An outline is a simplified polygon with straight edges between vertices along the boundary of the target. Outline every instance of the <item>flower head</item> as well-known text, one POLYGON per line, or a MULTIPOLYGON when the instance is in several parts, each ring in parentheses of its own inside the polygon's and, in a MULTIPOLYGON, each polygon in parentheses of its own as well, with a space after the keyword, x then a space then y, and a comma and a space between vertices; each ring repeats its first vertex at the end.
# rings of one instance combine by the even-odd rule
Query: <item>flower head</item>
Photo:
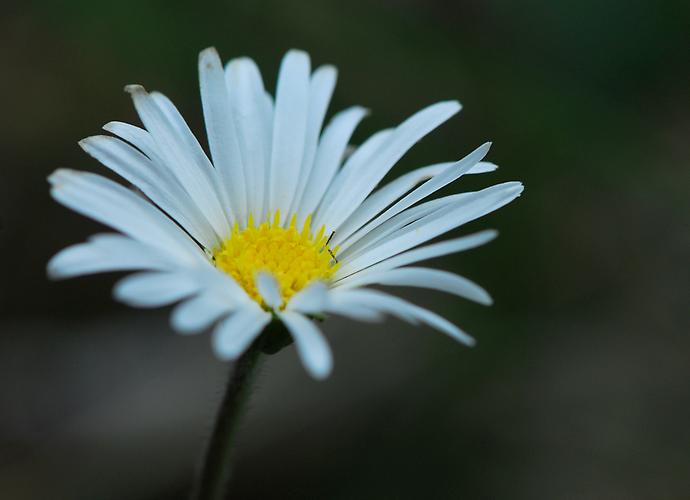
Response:
POLYGON ((497 235, 493 230, 425 245, 432 239, 503 206, 519 196, 523 188, 519 182, 507 182, 478 191, 425 199, 463 175, 495 170, 495 165, 482 161, 491 144, 484 144, 461 160, 421 167, 379 187, 384 176, 415 143, 461 109, 456 101, 440 102, 417 112, 396 127, 377 132, 348 154, 351 135, 368 111, 356 106, 337 113, 321 131, 336 79, 336 69, 327 65, 312 71, 307 53, 288 51, 281 65, 275 99, 265 90, 259 70, 251 58, 232 59, 224 68, 215 49, 206 49, 199 56, 200 89, 210 152, 210 160, 172 102, 161 94, 133 85, 126 87, 145 128, 113 121, 103 127, 113 135, 88 137, 79 143, 84 150, 133 186, 135 190, 96 174, 61 169, 50 175, 51 195, 62 204, 119 232, 100 234, 60 252, 47 265, 51 277, 62 278, 107 271, 138 271, 116 283, 114 298, 133 306, 154 307, 177 303, 172 315, 173 328, 182 333, 196 333, 214 324, 213 345, 220 358, 237 359, 271 321, 283 321, 309 374, 324 379, 332 370, 332 354, 313 317, 333 314, 374 322, 389 314, 413 323, 423 322, 469 345, 473 339, 439 315, 386 293, 365 287, 371 285, 420 287, 444 291, 485 304, 492 302, 487 292, 469 280, 445 271, 414 266, 417 262, 483 245, 497 235))

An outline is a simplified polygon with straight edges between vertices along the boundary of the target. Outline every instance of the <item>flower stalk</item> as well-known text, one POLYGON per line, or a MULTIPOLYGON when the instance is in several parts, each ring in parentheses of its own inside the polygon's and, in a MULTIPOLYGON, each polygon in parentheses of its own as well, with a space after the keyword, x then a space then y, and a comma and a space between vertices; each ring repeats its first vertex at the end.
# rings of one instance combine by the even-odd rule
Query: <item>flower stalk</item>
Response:
POLYGON ((192 498, 196 500, 223 500, 227 498, 233 464, 236 434, 248 400, 250 396, 252 383, 255 377, 262 353, 272 355, 291 343, 289 335, 282 323, 274 320, 245 353, 238 358, 230 374, 227 386, 218 413, 195 490, 192 498))

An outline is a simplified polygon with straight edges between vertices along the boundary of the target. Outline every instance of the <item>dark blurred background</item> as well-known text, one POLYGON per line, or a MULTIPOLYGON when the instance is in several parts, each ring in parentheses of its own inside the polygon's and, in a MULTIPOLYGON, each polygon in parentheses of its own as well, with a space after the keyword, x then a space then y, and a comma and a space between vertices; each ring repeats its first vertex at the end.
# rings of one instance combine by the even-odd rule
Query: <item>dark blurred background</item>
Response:
POLYGON ((332 62, 341 70, 331 112, 358 103, 374 110, 355 136, 356 142, 435 101, 457 97, 465 105, 462 113, 416 146, 394 171, 394 175, 431 162, 457 159, 488 139, 494 143, 488 158, 502 167, 495 173, 461 179, 454 189, 469 190, 507 180, 523 180, 527 190, 516 203, 453 234, 489 227, 500 229, 501 238, 484 248, 434 262, 478 281, 493 293, 495 306, 486 308, 435 293, 400 292, 444 314, 478 338, 476 349, 463 348, 439 333, 389 320, 383 328, 330 319, 324 326, 335 352, 336 372, 324 383, 308 378, 292 347, 266 361, 240 435, 233 498, 438 499, 690 499, 690 366, 689 263, 690 3, 682 1, 545 1, 274 1, 138 2, 5 2, 0 20, 2 71, 0 246, 2 257, 0 341, 0 499, 186 499, 229 367, 212 356, 208 334, 188 338, 172 334, 165 311, 133 311, 110 300, 113 275, 51 283, 44 276, 49 256, 103 228, 53 203, 45 178, 57 166, 106 172, 76 145, 111 119, 139 123, 123 85, 137 82, 171 96, 204 143, 196 64, 198 51, 214 44, 225 59, 248 54, 257 61, 271 90, 282 53, 292 46, 310 51, 314 65, 332 62))

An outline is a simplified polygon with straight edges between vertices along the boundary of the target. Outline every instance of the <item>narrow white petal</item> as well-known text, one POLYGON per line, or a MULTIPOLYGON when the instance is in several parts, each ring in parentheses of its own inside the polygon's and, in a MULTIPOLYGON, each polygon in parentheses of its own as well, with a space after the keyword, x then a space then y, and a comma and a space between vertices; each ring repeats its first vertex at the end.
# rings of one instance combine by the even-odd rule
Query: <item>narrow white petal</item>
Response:
POLYGON ((92 237, 89 242, 75 245, 63 249, 50 260, 47 267, 49 278, 54 279, 63 279, 83 275, 106 272, 130 270, 173 270, 184 264, 169 254, 163 252, 159 249, 119 234, 105 234, 92 237))
POLYGON ((328 232, 338 227, 335 221, 338 217, 338 203, 342 202, 344 192, 353 182, 352 177, 359 174, 360 169, 369 165, 379 149, 388 141, 394 131, 390 129, 384 129, 370 136, 362 145, 358 147, 346 161, 342 168, 337 174, 328 188, 315 214, 315 228, 325 224, 328 232))
POLYGON ((320 281, 316 281, 298 292, 292 296, 286 307, 289 310, 306 314, 318 314, 324 311, 328 300, 328 288, 326 284, 320 281))
POLYGON ((259 293, 266 304, 272 309, 276 310, 281 306, 283 301, 277 280, 270 274, 265 272, 259 272, 256 276, 256 286, 259 293))
POLYGON ((457 202, 410 224, 396 236, 357 257, 347 261, 337 272, 337 277, 343 277, 353 272, 370 266, 429 240, 463 224, 487 214, 505 205, 519 196, 523 189, 521 183, 509 182, 487 188, 464 198, 457 202))
POLYGON ((402 234, 410 224, 436 213, 470 195, 469 193, 462 193, 431 200, 414 207, 408 209, 390 219, 357 240, 349 239, 341 244, 339 252, 339 256, 340 260, 345 261, 351 260, 386 241, 396 235, 402 234))
POLYGON ((245 170, 238 140, 223 67, 219 56, 215 48, 207 48, 199 54, 198 66, 201 96, 205 122, 211 155, 228 202, 236 219, 242 222, 246 220, 247 212, 247 202, 246 195, 248 186, 245 180, 245 170))
POLYGON ((222 359, 235 360, 243 354, 271 320, 271 315, 254 303, 254 307, 249 307, 238 310, 219 324, 214 331, 212 340, 214 349, 217 355, 222 359))
POLYGON ((154 140, 159 154, 212 226, 221 239, 229 233, 230 225, 227 218, 228 209, 219 195, 217 174, 198 142, 189 129, 186 123, 172 103, 163 95, 155 92, 148 94, 142 86, 130 85, 125 88, 131 95, 136 109, 142 121, 154 140))
POLYGON ((458 112, 462 108, 457 101, 447 101, 434 104, 416 113, 399 125, 390 137, 367 163, 354 168, 346 183, 332 204, 327 218, 330 228, 335 229, 348 217, 374 189, 385 175, 410 148, 427 134, 458 112))
POLYGON ((306 216, 314 212, 332 181, 340 164, 343 160, 344 155, 352 134, 359 123, 367 114, 367 109, 360 107, 352 107, 335 115, 325 129, 318 144, 314 165, 306 185, 304 193, 299 204, 299 222, 302 223, 306 216))
POLYGON ((119 137, 137 148, 150 159, 158 163, 162 163, 161 158, 157 151, 157 147, 153 139, 148 131, 133 125, 127 123, 112 121, 103 126, 103 129, 119 137))
POLYGON ((359 289, 345 290, 336 289, 332 291, 328 311, 337 314, 341 314, 343 310, 360 308, 375 311, 381 314, 393 314, 410 323, 415 324, 418 322, 415 316, 409 312, 409 307, 398 307, 406 301, 374 290, 358 288, 359 289), (333 305, 340 306, 334 309, 333 305))
POLYGON ((337 70, 332 66, 324 66, 317 69, 311 77, 309 89, 309 102, 304 151, 297 188, 292 203, 291 213, 297 212, 300 206, 300 202, 313 168, 320 133, 329 103, 331 99, 337 78, 337 70))
POLYGON ((297 187, 304 151, 308 109, 310 63, 309 56, 304 52, 292 50, 287 53, 282 62, 278 80, 274 116, 271 161, 269 183, 270 187, 269 209, 270 213, 280 208, 282 220, 286 220, 297 187))
POLYGON ((335 239, 340 243, 363 225, 389 206, 420 183, 442 172, 452 165, 452 161, 419 168, 401 176, 370 195, 338 229, 335 239))
POLYGON ((335 303, 329 307, 328 312, 355 320, 363 322, 378 323, 383 321, 385 317, 381 312, 375 309, 367 307, 362 304, 347 304, 335 303))
POLYGON ((279 317, 287 327, 294 340, 297 351, 306 369, 311 376, 320 380, 325 379, 331 373, 333 366, 333 360, 331 351, 325 338, 313 321, 296 312, 290 311, 279 313, 279 317))
POLYGON ((211 325, 216 321, 233 310, 232 304, 212 293, 203 293, 202 293, 179 304, 175 308, 171 316, 171 324, 176 331, 183 334, 198 333, 211 325))
POLYGON ((373 290, 356 289, 339 292, 333 292, 334 296, 341 292, 344 296, 342 300, 349 300, 354 303, 362 303, 386 313, 394 315, 406 321, 414 324, 420 321, 450 336, 456 340, 470 346, 474 345, 475 342, 473 338, 445 319, 435 313, 411 303, 397 297, 373 290))
POLYGON ((172 252, 180 258, 185 259, 191 264, 206 261, 198 246, 166 216, 161 211, 126 188, 104 177, 90 173, 59 169, 48 178, 52 185, 51 194, 57 201, 81 214, 127 234, 137 240, 168 252, 172 252))
POLYGON ((138 188, 150 199, 177 222, 198 241, 207 248, 212 248, 220 242, 209 223, 181 185, 178 179, 174 177, 169 169, 161 166, 148 158, 140 151, 118 139, 106 136, 93 136, 79 142, 80 146, 89 154, 110 169, 138 188))
POLYGON ((210 266, 202 272, 198 273, 197 278, 200 282, 205 293, 212 293, 216 295, 218 299, 229 304, 233 309, 247 306, 254 302, 240 285, 229 275, 210 266))
POLYGON ((349 288, 375 284, 394 286, 402 286, 419 287, 437 290, 449 293, 486 305, 491 305, 492 299, 486 290, 470 280, 461 276, 446 271, 434 269, 413 267, 408 267, 363 274, 351 280, 345 285, 340 285, 344 288, 349 288))
POLYGON ((232 211, 227 195, 216 168, 212 164, 203 149, 179 111, 169 98, 161 93, 154 91, 150 93, 150 97, 162 112, 165 118, 169 122, 179 144, 179 150, 189 165, 190 169, 202 187, 202 195, 206 197, 203 201, 209 206, 209 213, 207 217, 211 223, 221 231, 229 231, 232 211))
POLYGON ((370 273, 376 273, 441 256, 472 249, 485 244, 494 239, 499 233, 494 230, 486 230, 474 234, 433 244, 407 251, 337 281, 333 286, 343 286, 370 273))
MULTIPOLYGON (((353 241, 357 241, 360 237, 368 233, 394 216, 454 181, 476 165, 487 153, 490 147, 490 143, 486 143, 478 148, 461 160, 450 166, 442 172, 433 177, 397 202, 376 218, 368 223, 354 234, 350 237, 353 241)), ((340 238, 334 241, 334 245, 337 245, 344 240, 341 233, 340 238)))
POLYGON ((272 104, 266 101, 266 94, 260 72, 253 60, 245 57, 231 60, 226 66, 225 73, 226 84, 229 92, 233 118, 243 165, 247 189, 247 210, 258 221, 264 220, 267 172, 270 165, 272 125, 272 104))
POLYGON ((477 163, 474 167, 467 172, 467 174, 476 174, 487 173, 495 171, 499 167, 495 164, 490 162, 480 161, 482 162, 477 163))
POLYGON ((471 336, 446 319, 435 313, 426 309, 410 304, 409 305, 413 307, 419 320, 436 329, 446 334, 459 342, 471 347, 475 345, 476 343, 475 339, 471 336))
POLYGON ((368 322, 379 322, 383 320, 384 316, 382 312, 375 308, 370 307, 362 301, 351 300, 348 294, 339 292, 329 293, 328 299, 324 311, 356 320, 368 322))
POLYGON ((158 307, 173 303, 197 293, 201 287, 200 282, 195 278, 194 273, 184 272, 147 272, 130 275, 119 281, 112 290, 115 299, 134 307, 158 307))

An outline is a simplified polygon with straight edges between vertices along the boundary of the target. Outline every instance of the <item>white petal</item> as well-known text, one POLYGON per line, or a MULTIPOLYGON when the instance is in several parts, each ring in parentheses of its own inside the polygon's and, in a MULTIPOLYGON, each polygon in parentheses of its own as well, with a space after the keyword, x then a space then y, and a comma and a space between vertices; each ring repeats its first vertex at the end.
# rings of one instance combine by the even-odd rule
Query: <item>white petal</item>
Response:
POLYGON ((499 167, 495 164, 490 162, 480 161, 482 162, 477 163, 474 167, 467 172, 467 174, 476 174, 487 173, 495 171, 499 167))
POLYGON ((332 292, 334 296, 341 293, 349 300, 355 303, 361 303, 365 304, 369 307, 378 309, 382 312, 394 315, 413 324, 420 321, 447 334, 456 340, 470 346, 474 345, 474 339, 445 319, 435 313, 399 298, 378 291, 358 289, 339 292, 332 292))
POLYGON ((89 154, 116 173, 137 187, 151 200, 174 219, 197 240, 207 248, 212 248, 220 242, 216 236, 209 222, 205 219, 187 193, 167 167, 162 168, 133 147, 116 138, 105 136, 93 136, 79 142, 80 146, 89 154))
POLYGON ((254 303, 255 307, 249 307, 239 310, 221 322, 216 328, 213 334, 213 344, 216 354, 223 359, 235 360, 243 354, 271 320, 271 315, 254 303))
MULTIPOLYGON (((355 241, 399 213, 454 181, 476 165, 487 153, 490 147, 490 143, 486 143, 478 148, 461 160, 455 163, 437 175, 433 177, 397 202, 380 215, 352 235, 351 239, 355 241)), ((334 241, 334 245, 337 245, 344 240, 342 233, 339 238, 334 241)))
POLYGON ((344 262, 356 258, 370 249, 375 247, 388 240, 393 236, 401 234, 410 224, 436 213, 449 206, 471 195, 468 193, 462 193, 431 200, 414 207, 408 209, 390 219, 356 241, 352 240, 347 240, 341 244, 339 251, 339 259, 344 262))
POLYGON ((328 300, 323 310, 328 312, 360 321, 371 322, 379 322, 384 319, 384 315, 378 310, 369 306, 365 303, 361 301, 351 300, 347 293, 343 293, 339 292, 329 293, 328 300))
POLYGON ((370 195, 339 228, 335 237, 340 243, 368 221, 385 209, 418 184, 440 173, 453 165, 452 161, 419 168, 401 176, 389 183, 370 195))
POLYGON ((184 120, 171 102, 163 95, 155 92, 148 94, 143 87, 136 85, 128 85, 125 89, 130 93, 139 116, 154 140, 159 154, 212 226, 219 238, 223 238, 231 231, 227 217, 229 209, 219 195, 217 174, 184 120))
POLYGON ((351 214, 374 189, 385 175, 408 150, 423 137, 459 111, 461 107, 457 101, 447 101, 434 104, 416 113, 398 126, 390 137, 365 165, 359 165, 353 169, 346 183, 333 203, 326 219, 330 228, 335 229, 351 214))
POLYGON ((331 294, 331 299, 327 310, 336 314, 343 314, 342 310, 364 308, 383 314, 393 314, 410 323, 415 324, 417 323, 415 316, 408 312, 408 308, 404 307, 398 307, 400 303, 405 303, 402 299, 388 295, 378 291, 367 289, 360 289, 346 290, 334 289, 331 294), (335 305, 339 307, 332 307, 335 305))
POLYGON ((335 282, 333 286, 343 286, 370 273, 376 273, 421 261, 437 257, 467 250, 483 245, 494 239, 499 233, 494 230, 486 230, 474 234, 433 244, 407 251, 383 261, 377 264, 335 282))
POLYGON ((408 225, 394 237, 357 257, 347 261, 337 272, 337 277, 343 277, 353 272, 370 266, 385 259, 409 249, 470 221, 487 214, 503 206, 518 197, 523 189, 521 183, 509 182, 490 187, 466 197, 457 202, 408 225))
POLYGON ((116 284, 113 290, 114 298, 131 306, 138 307, 157 307, 173 303, 197 293, 201 287, 200 282, 195 278, 194 273, 186 272, 144 272, 125 277, 116 284))
POLYGON ((307 53, 292 50, 287 53, 282 62, 278 80, 274 115, 271 163, 269 178, 269 212, 280 209, 282 221, 286 219, 297 187, 304 151, 308 109, 310 61, 307 53))
POLYGON ((219 56, 215 48, 207 48, 199 54, 198 66, 201 96, 205 122, 211 155, 220 180, 225 191, 225 199, 227 199, 236 220, 245 221, 247 214, 247 202, 246 195, 248 187, 245 178, 245 170, 238 140, 223 67, 219 56))
POLYGON ((105 234, 92 237, 89 242, 71 246, 62 250, 49 261, 47 268, 49 277, 53 279, 63 279, 82 275, 105 272, 129 270, 174 270, 185 263, 177 260, 171 255, 163 252, 159 249, 119 234, 105 234))
POLYGON ((114 228, 137 240, 176 255, 192 264, 206 261, 198 246, 166 216, 152 205, 121 185, 96 174, 59 169, 48 178, 52 185, 51 194, 57 201, 81 214, 114 228))
POLYGON ((179 304, 174 310, 171 316, 171 324, 176 331, 183 334, 197 333, 203 330, 234 309, 231 303, 223 300, 214 293, 202 293, 179 304))
POLYGON ((277 280, 270 274, 265 272, 259 272, 256 276, 256 286, 259 293, 266 304, 272 309, 277 310, 282 305, 283 301, 277 280))
POLYGON ((313 168, 311 172, 299 205, 298 222, 302 223, 306 216, 314 212, 329 186, 343 158, 350 139, 355 128, 367 113, 367 109, 360 107, 352 107, 335 115, 325 129, 319 142, 313 168))
POLYGON ((344 190, 353 182, 351 178, 355 175, 359 174, 360 169, 370 164, 377 152, 389 139, 393 133, 393 129, 385 129, 375 133, 366 140, 362 145, 358 147, 346 161, 343 167, 336 175, 323 197, 314 217, 315 227, 319 227, 324 223, 328 232, 334 229, 338 226, 333 220, 337 217, 336 210, 339 202, 342 198, 344 190))
POLYGON ((267 105, 272 108, 271 103, 266 102, 263 83, 260 72, 254 61, 248 58, 238 58, 230 61, 226 66, 225 72, 226 84, 228 88, 239 148, 241 154, 247 188, 247 209, 257 221, 264 220, 265 200, 267 189, 266 181, 271 152, 272 118, 272 109, 266 110, 267 105))
POLYGON ((363 274, 348 282, 343 288, 349 288, 375 284, 395 286, 402 286, 419 287, 438 290, 456 295, 486 305, 491 305, 492 299, 486 290, 470 280, 461 276, 442 270, 413 267, 408 267, 363 274))
POLYGON ((197 278, 200 282, 205 293, 212 293, 216 295, 219 300, 229 303, 233 309, 247 306, 254 302, 240 285, 229 275, 213 267, 209 266, 205 271, 198 273, 197 278))
POLYGON ((306 314, 318 314, 324 311, 328 300, 328 289, 327 285, 319 281, 315 281, 292 296, 286 307, 289 310, 306 314))
POLYGON ((331 373, 333 366, 333 360, 331 351, 323 335, 313 321, 296 312, 286 311, 278 314, 280 319, 282 320, 293 337, 297 351, 306 369, 312 377, 321 380, 326 378, 331 373))
POLYGON ((324 66, 317 69, 311 77, 309 92, 309 102, 304 153, 297 188, 292 203, 291 213, 297 212, 300 206, 300 202, 313 168, 320 132, 335 85, 337 77, 337 70, 331 66, 324 66))
POLYGON ((150 159, 160 164, 162 163, 161 158, 158 153, 156 144, 149 132, 143 129, 127 123, 112 121, 103 126, 103 129, 119 137, 137 148, 150 159))

